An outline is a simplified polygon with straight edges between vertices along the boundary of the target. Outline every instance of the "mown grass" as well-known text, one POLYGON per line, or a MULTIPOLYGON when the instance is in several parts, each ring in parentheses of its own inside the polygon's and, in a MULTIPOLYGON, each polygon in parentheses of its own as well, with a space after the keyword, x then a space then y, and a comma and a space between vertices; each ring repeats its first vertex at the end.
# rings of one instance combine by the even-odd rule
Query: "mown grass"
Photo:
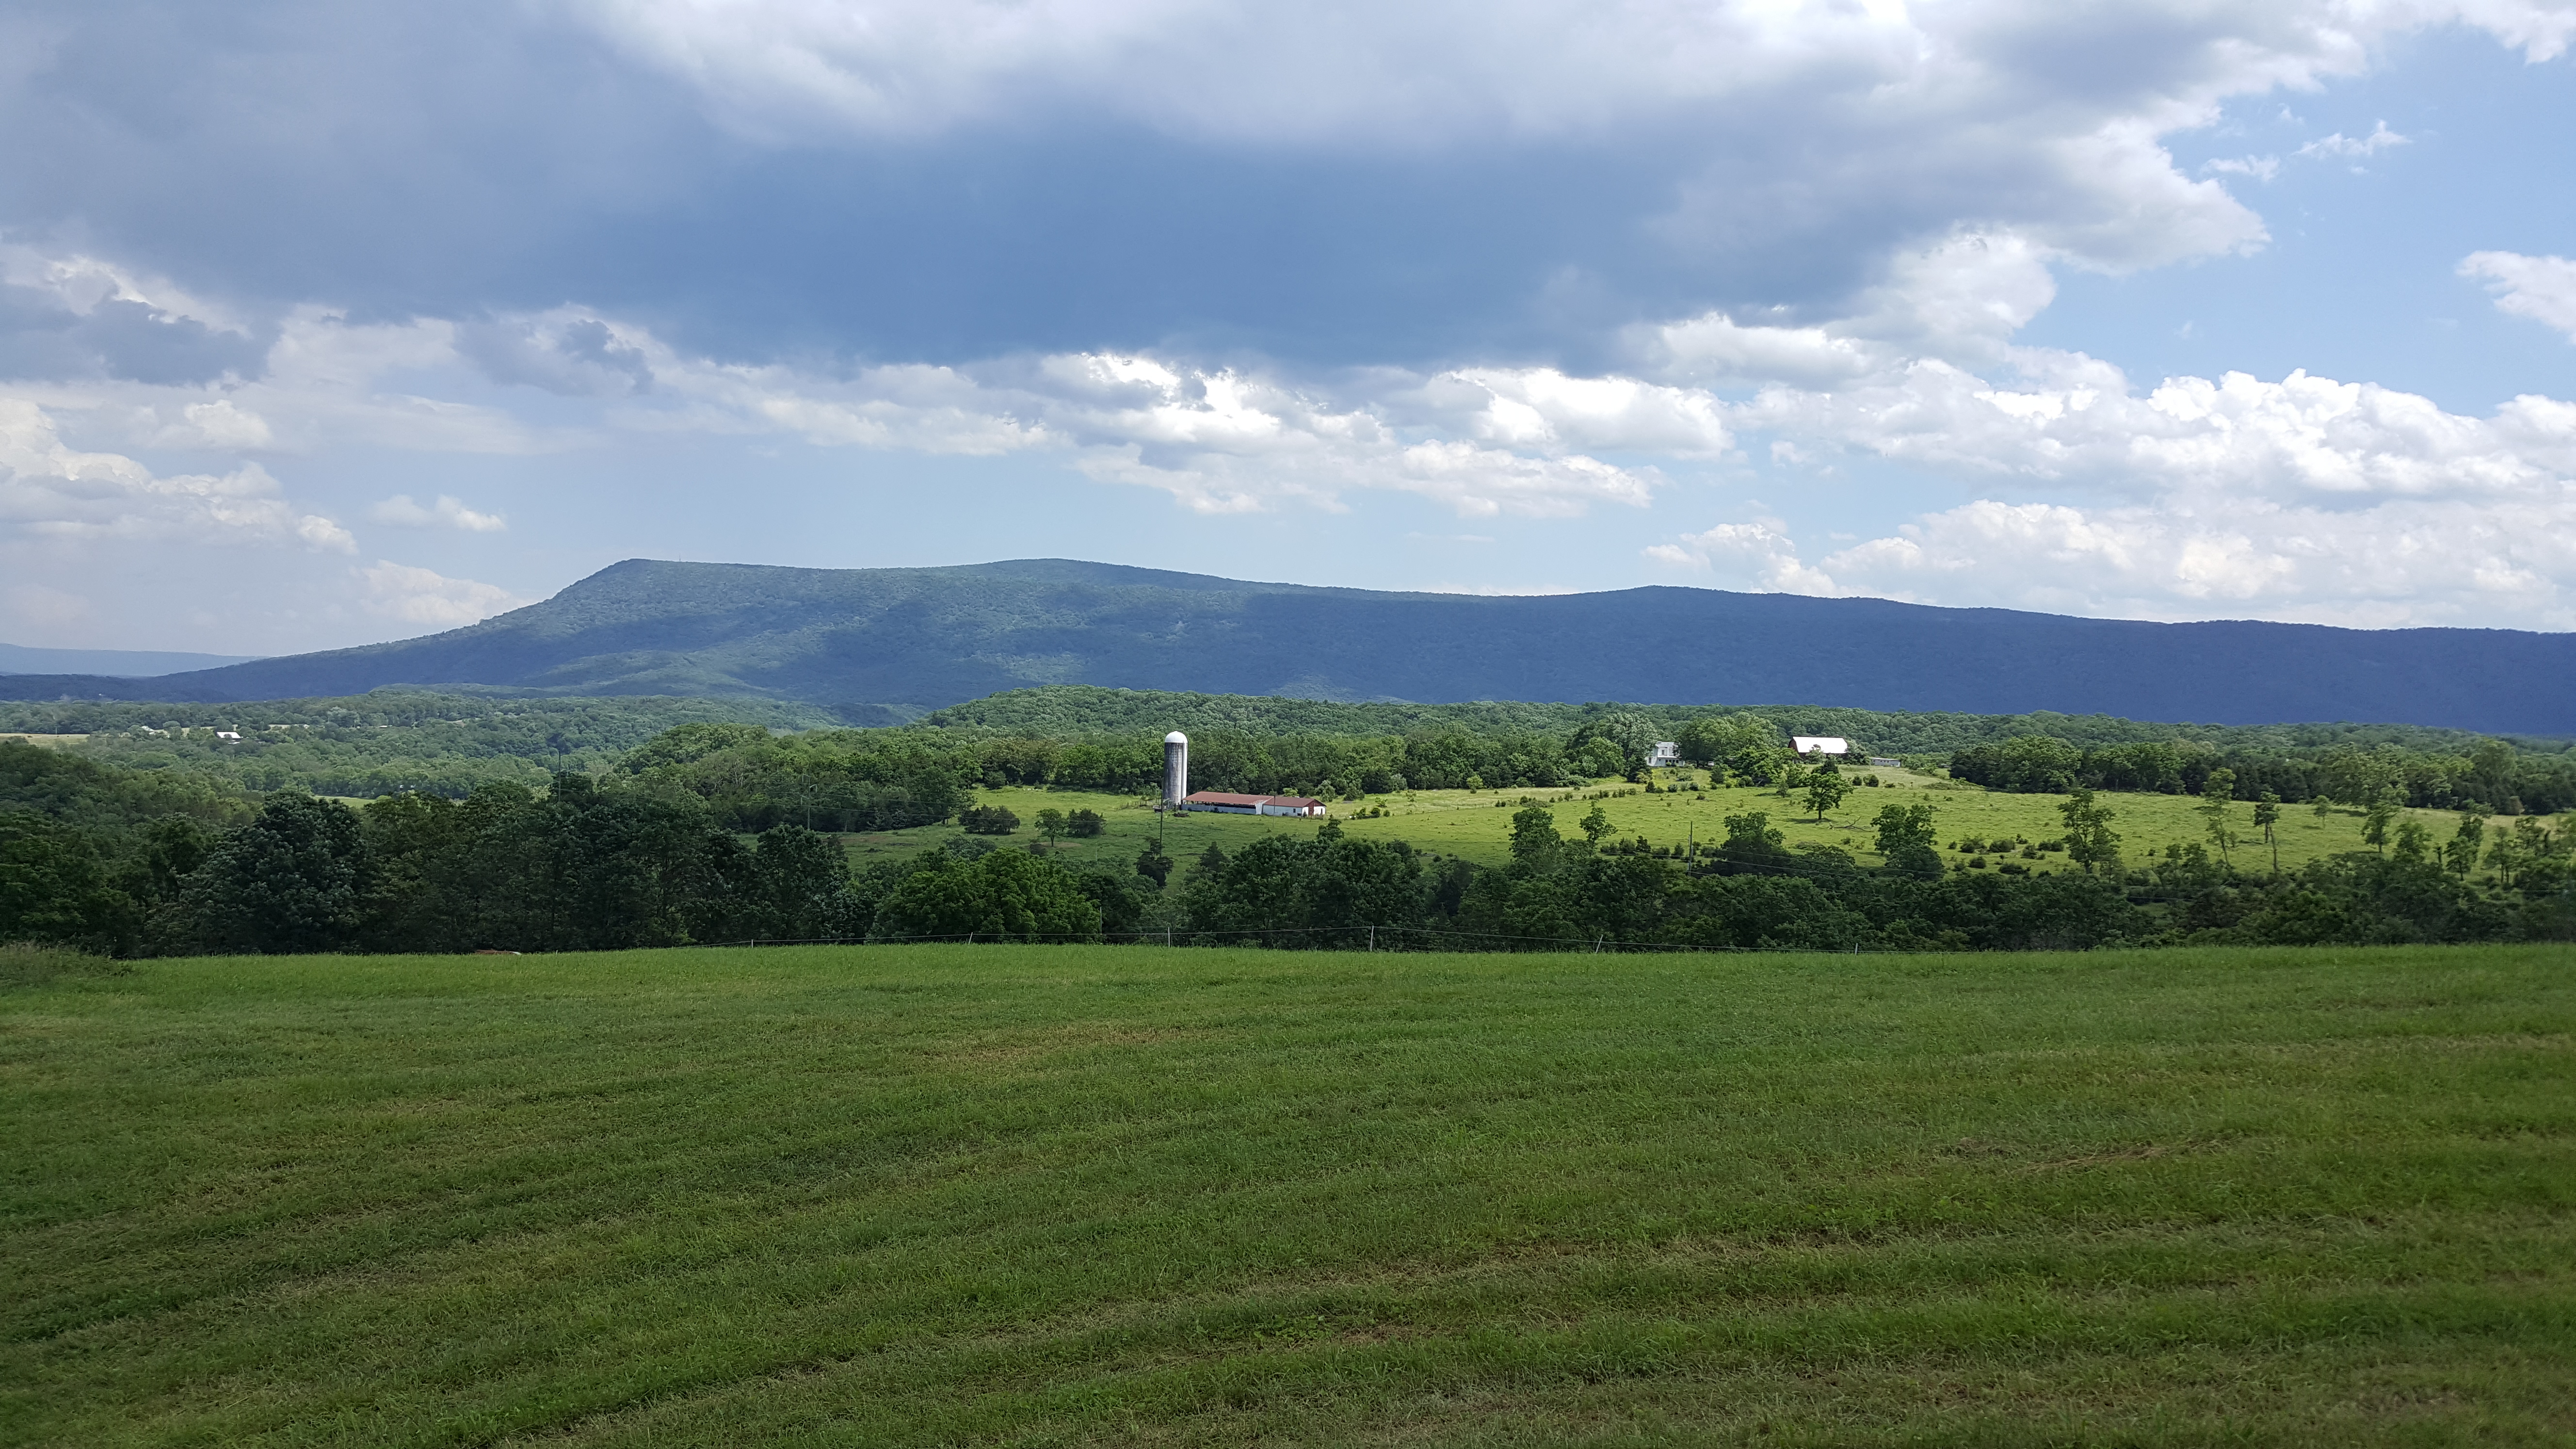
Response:
POLYGON ((13 1444, 2396 1444, 2576 1442, 2576 954, 2557 946, 1951 957, 1405 956, 990 946, 690 950, 569 957, 166 960, 0 992, 5 1260, 0 1439, 13 1444))
MULTIPOLYGON (((2001 793, 1897 770, 1854 770, 1883 779, 1882 787, 1858 789, 1822 822, 1809 815, 1803 803, 1755 786, 1648 795, 1613 780, 1558 791, 1424 791, 1332 804, 1331 811, 1355 837, 1407 840, 1422 850, 1493 866, 1507 862, 1511 814, 1523 797, 1551 805, 1561 833, 1573 838, 1596 793, 1616 792, 1599 803, 1622 840, 1644 835, 1654 845, 1678 847, 1724 839, 1726 815, 1762 811, 1792 846, 1810 841, 1841 846, 1866 865, 1879 864, 1871 819, 1883 804, 1931 804, 1942 844, 2016 836, 2034 843, 2063 836, 2062 796, 2001 793), (1357 818, 1370 805, 1389 813, 1357 818)), ((1023 821, 1015 841, 1036 841, 1039 809, 1100 811, 1108 827, 1101 838, 1060 842, 1062 860, 1127 870, 1149 837, 1163 831, 1169 852, 1185 862, 1214 843, 1230 850, 1268 833, 1311 834, 1313 821, 1192 813, 1163 819, 1131 797, 1029 788, 976 791, 978 802, 1005 805, 1023 821)), ((2206 844, 2207 828, 2196 797, 2121 793, 2104 795, 2129 864, 2146 863, 2171 845, 2206 844)), ((2306 805, 2284 808, 2276 831, 2284 870, 2339 853, 2366 849, 2360 814, 2339 808, 2322 815, 2306 805)), ((858 863, 917 851, 961 834, 954 824, 848 837, 858 863)), ((2232 857, 2239 869, 2268 874, 2273 858, 2252 827, 2252 805, 2238 801, 2232 819, 2244 840, 2232 857)), ((2445 842, 2459 827, 2454 811, 2403 811, 2445 842)), ((2051 853, 2024 867, 2041 872, 2069 869, 2064 855, 2051 853)))

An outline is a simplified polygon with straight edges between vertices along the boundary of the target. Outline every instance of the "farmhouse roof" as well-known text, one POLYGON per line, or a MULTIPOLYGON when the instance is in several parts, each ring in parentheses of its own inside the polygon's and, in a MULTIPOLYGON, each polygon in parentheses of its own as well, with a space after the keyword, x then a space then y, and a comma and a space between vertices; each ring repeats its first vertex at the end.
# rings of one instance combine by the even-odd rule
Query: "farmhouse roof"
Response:
POLYGON ((1207 791, 1197 791, 1186 797, 1187 802, 1215 805, 1256 806, 1266 804, 1284 806, 1313 806, 1325 803, 1310 797, 1281 795, 1262 795, 1207 791))

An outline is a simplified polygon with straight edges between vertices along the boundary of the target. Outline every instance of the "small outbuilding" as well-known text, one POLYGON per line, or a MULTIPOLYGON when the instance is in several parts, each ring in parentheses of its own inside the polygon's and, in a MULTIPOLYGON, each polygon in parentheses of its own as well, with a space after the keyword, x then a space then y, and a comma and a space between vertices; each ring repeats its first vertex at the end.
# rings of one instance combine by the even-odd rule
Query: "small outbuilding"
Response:
POLYGON ((1320 817, 1327 814, 1326 802, 1311 797, 1243 794, 1209 791, 1199 791, 1186 796, 1182 802, 1183 810, 1254 815, 1320 817))
POLYGON ((1793 736, 1793 748, 1798 755, 1847 756, 1850 752, 1849 742, 1844 737, 1823 737, 1793 736))

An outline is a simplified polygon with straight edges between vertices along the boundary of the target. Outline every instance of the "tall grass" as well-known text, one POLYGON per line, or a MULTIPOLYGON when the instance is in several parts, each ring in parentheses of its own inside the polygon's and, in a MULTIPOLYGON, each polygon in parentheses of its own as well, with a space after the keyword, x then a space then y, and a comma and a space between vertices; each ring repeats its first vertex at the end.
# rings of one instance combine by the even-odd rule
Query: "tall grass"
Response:
POLYGON ((2566 1443, 2576 1432, 2576 954, 2543 947, 1958 957, 1376 956, 993 946, 652 952, 578 957, 169 960, 2 993, 0 1440, 15 1444, 1831 1443, 1836 1444, 2566 1443))

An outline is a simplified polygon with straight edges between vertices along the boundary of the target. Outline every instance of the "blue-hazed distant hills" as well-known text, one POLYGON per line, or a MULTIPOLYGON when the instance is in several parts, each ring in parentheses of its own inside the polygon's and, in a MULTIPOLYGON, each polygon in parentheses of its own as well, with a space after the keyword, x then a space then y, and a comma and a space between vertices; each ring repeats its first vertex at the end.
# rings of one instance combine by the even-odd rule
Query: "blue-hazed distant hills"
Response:
POLYGON ((2360 630, 2263 622, 2152 623, 1672 587, 1551 596, 1465 596, 1269 584, 1068 560, 1026 560, 950 567, 834 570, 633 560, 612 566, 539 603, 466 628, 394 643, 255 661, 146 679, 64 674, 0 676, 0 697, 218 701, 347 695, 391 685, 470 686, 535 693, 753 696, 822 705, 854 723, 890 722, 1008 688, 1051 683, 1335 699, 1799 703, 1984 714, 2053 711, 2207 723, 2370 721, 2547 735, 2576 735, 2576 635, 2469 629, 2360 630))

